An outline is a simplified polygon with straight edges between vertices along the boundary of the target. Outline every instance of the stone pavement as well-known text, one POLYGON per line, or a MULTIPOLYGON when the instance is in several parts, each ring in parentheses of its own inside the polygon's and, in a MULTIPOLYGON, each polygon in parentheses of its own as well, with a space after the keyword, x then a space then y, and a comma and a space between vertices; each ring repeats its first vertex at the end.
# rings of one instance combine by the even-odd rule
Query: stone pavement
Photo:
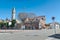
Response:
MULTIPOLYGON (((0 30, 0 40, 60 40, 60 39, 55 38, 51 37, 48 37, 54 34, 54 29, 48 29, 50 30, 46 29, 42 29, 44 30, 0 30)), ((58 32, 56 32, 57 34, 60 33, 60 29, 55 30, 58 32)))

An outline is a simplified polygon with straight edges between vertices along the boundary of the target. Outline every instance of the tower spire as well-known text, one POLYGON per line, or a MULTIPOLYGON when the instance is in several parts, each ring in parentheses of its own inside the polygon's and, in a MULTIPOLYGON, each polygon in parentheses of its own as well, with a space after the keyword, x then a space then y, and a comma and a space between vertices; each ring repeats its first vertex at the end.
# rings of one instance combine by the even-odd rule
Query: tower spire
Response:
POLYGON ((16 11, 14 7, 12 10, 12 20, 16 19, 15 18, 15 13, 16 11))

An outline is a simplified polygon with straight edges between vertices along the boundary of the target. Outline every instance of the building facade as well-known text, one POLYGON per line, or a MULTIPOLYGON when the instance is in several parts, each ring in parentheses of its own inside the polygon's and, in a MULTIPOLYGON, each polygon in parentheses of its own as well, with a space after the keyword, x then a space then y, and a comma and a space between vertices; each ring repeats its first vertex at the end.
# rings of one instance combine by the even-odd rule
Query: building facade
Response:
POLYGON ((37 16, 39 17, 30 18, 26 18, 25 23, 26 27, 28 28, 35 29, 39 29, 47 27, 45 25, 45 18, 46 20, 45 16, 37 16))

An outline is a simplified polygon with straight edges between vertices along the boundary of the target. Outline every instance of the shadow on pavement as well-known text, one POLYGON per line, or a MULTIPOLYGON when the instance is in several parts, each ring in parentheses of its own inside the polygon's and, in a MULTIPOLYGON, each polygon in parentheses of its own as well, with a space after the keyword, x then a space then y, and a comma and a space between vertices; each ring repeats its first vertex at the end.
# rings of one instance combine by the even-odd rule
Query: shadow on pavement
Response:
POLYGON ((52 35, 48 36, 48 37, 52 37, 55 38, 60 39, 60 34, 56 34, 52 35))

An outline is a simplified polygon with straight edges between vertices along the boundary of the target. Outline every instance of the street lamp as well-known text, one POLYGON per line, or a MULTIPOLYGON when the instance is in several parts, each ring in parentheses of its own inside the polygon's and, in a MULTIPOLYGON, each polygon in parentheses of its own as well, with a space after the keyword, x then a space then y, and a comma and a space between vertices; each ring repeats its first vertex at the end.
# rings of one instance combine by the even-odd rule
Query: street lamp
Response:
POLYGON ((55 22, 54 24, 55 20, 55 17, 52 17, 53 23, 54 31, 55 35, 56 33, 55 22))

